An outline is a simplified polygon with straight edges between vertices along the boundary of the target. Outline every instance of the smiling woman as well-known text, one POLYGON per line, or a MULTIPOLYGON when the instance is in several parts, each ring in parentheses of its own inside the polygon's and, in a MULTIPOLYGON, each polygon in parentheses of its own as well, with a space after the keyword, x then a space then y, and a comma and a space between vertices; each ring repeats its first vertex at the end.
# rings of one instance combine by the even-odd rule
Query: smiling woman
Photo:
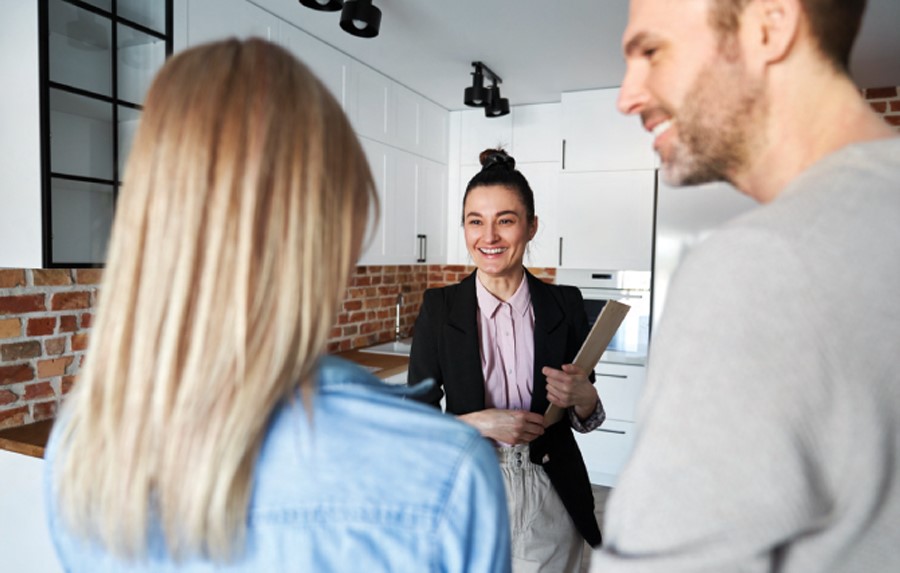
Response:
POLYGON ((523 256, 538 227, 533 192, 525 177, 515 167, 515 160, 502 150, 490 148, 481 154, 482 169, 469 181, 463 201, 463 223, 467 248, 478 270, 458 284, 427 291, 415 326, 408 376, 409 384, 431 377, 437 384, 424 400, 439 408, 446 392, 446 408, 495 444, 507 490, 512 532, 513 571, 579 571, 584 540, 594 546, 600 543, 600 533, 592 510, 593 498, 585 467, 571 430, 590 431, 603 422, 605 412, 587 373, 570 364, 589 329, 581 295, 576 288, 545 284, 523 268, 523 256), (566 419, 547 428, 542 414, 551 403, 569 411, 566 419))

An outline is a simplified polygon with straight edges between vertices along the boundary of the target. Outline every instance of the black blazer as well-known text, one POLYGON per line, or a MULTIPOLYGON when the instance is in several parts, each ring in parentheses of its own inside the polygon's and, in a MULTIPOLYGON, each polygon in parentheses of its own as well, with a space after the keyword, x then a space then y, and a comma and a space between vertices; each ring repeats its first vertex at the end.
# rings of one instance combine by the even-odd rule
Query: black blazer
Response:
MULTIPOLYGON (((485 409, 485 384, 481 366, 477 319, 476 277, 474 272, 458 284, 426 291, 415 325, 407 381, 412 384, 431 377, 437 382, 432 390, 420 399, 437 407, 445 393, 447 413, 460 415, 485 409)), ((534 369, 531 411, 543 414, 549 405, 546 392, 546 379, 540 370, 545 366, 560 368, 562 364, 571 363, 589 331, 581 292, 574 287, 553 285, 542 282, 526 271, 535 320, 534 337, 534 369)), ((530 461, 543 467, 580 533, 589 544, 596 547, 601 544, 601 536, 595 516, 592 490, 582 456, 572 433, 568 417, 562 419, 530 444, 530 461)))

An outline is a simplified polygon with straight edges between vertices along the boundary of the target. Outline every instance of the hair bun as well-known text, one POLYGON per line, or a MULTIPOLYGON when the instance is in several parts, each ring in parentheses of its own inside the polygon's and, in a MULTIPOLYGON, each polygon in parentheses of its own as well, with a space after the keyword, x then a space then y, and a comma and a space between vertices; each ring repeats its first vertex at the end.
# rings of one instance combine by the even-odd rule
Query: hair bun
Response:
POLYGON ((497 166, 502 166, 507 168, 510 170, 514 170, 516 164, 515 159, 507 154, 505 150, 499 148, 497 149, 487 149, 481 152, 479 158, 483 170, 485 170, 497 166))

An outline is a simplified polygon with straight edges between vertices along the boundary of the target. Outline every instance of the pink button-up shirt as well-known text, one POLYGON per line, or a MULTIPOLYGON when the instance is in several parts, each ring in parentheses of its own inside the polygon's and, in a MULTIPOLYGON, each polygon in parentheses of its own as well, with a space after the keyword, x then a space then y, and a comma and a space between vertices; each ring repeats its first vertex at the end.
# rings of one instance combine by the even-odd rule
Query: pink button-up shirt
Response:
POLYGON ((530 410, 533 387, 534 351, 534 314, 527 281, 524 276, 519 286, 509 301, 501 301, 492 294, 476 278, 476 290, 478 306, 478 322, 481 363, 485 381, 486 408, 530 410))

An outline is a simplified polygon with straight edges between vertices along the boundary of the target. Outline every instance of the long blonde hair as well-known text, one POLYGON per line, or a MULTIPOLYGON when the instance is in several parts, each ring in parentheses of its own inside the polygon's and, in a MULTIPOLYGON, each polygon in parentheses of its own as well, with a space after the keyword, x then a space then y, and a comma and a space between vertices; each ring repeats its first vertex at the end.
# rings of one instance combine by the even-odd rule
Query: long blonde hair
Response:
POLYGON ((232 40, 195 47, 170 58, 151 86, 125 175, 86 363, 61 415, 60 462, 56 481, 63 518, 75 532, 99 541, 117 556, 138 557, 143 554, 152 522, 161 524, 169 552, 176 557, 192 553, 226 561, 242 548, 254 467, 270 412, 299 388, 309 389, 317 360, 322 354, 362 241, 370 208, 378 209, 372 178, 361 147, 338 104, 307 68, 278 46, 256 39, 243 42, 232 40))

